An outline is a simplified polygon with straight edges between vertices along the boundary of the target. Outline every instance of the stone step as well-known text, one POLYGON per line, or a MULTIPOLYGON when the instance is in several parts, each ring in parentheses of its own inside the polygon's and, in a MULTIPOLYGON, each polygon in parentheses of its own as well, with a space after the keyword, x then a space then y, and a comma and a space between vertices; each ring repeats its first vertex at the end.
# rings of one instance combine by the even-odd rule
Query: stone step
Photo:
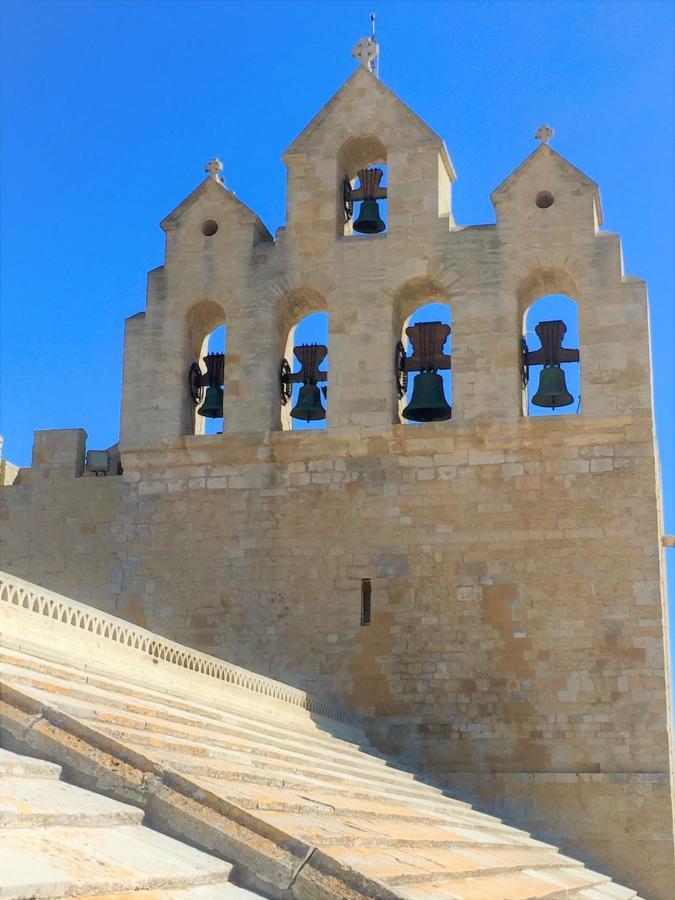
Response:
POLYGON ((76 717, 94 717, 103 722, 121 726, 159 732, 180 737, 202 736, 211 739, 215 736, 254 744, 263 743, 284 752, 306 752, 310 750, 315 757, 330 762, 338 761, 347 764, 374 766, 379 760, 384 767, 389 761, 384 757, 351 747, 344 747, 341 741, 331 738, 320 744, 312 744, 290 734, 284 735, 266 734, 257 730, 248 729, 246 725, 195 718, 181 721, 167 717, 151 707, 140 707, 133 713, 124 708, 124 695, 118 696, 116 706, 107 698, 103 701, 85 690, 66 686, 67 696, 53 690, 51 684, 40 679, 27 679, 20 682, 37 697, 50 703, 57 696, 60 708, 76 717))
POLYGON ((128 892, 88 895, 82 900, 260 900, 260 895, 253 893, 230 882, 221 881, 208 884, 182 888, 164 888, 148 890, 140 890, 128 892))
POLYGON ((128 891, 93 895, 88 895, 81 900, 260 900, 260 896, 229 882, 222 881, 209 884, 183 888, 166 888, 147 890, 128 891))
MULTIPOLYGON (((422 816, 431 821, 459 821, 482 828, 495 828, 530 837, 527 833, 506 825, 498 818, 477 812, 466 806, 454 807, 452 800, 445 804, 437 804, 435 794, 432 802, 426 804, 421 800, 413 805, 406 799, 400 805, 382 804, 382 794, 388 799, 391 789, 385 784, 382 792, 368 793, 369 799, 360 799, 355 792, 347 791, 342 795, 334 791, 331 784, 329 801, 318 800, 328 814, 333 807, 355 814, 359 811, 381 810, 384 815, 386 810, 392 815, 414 819, 422 816)), ((267 769, 268 762, 265 756, 258 757, 257 747, 245 754, 218 747, 184 742, 178 743, 174 739, 160 740, 155 736, 149 737, 143 732, 115 728, 96 722, 97 729, 161 762, 169 763, 176 756, 176 749, 189 756, 192 752, 199 759, 228 759, 237 764, 257 765, 263 776, 267 769)), ((279 790, 266 784, 264 777, 257 779, 263 784, 247 784, 245 780, 232 781, 199 777, 199 780, 209 784, 210 788, 235 802, 241 799, 241 805, 248 809, 300 810, 309 806, 292 790, 279 790)), ((311 761, 300 768, 305 773, 311 766, 311 761)), ((278 758, 278 765, 284 765, 284 758, 278 758)), ((313 790, 316 796, 323 792, 313 790)), ((182 766, 177 770, 185 771, 182 766)))
POLYGON ((396 893, 406 900, 543 900, 555 900, 577 896, 579 890, 600 885, 608 881, 607 877, 582 868, 563 869, 527 869, 515 872, 456 878, 448 881, 437 880, 419 884, 397 886, 396 893))
POLYGON ((338 793, 332 786, 328 789, 278 790, 265 785, 227 782, 195 776, 194 780, 220 796, 228 798, 246 808, 287 812, 313 809, 317 815, 332 815, 344 817, 376 816, 381 819, 391 818, 409 822, 424 822, 438 827, 467 828, 502 837, 506 836, 531 841, 529 833, 506 824, 497 818, 477 813, 470 816, 461 811, 457 812, 451 807, 428 806, 421 802, 413 804, 397 802, 391 793, 373 794, 363 797, 350 792, 338 793))
POLYGON ((139 824, 143 818, 143 811, 139 809, 79 788, 61 781, 52 779, 3 776, 0 780, 0 823, 2 827, 24 828, 30 826, 85 826, 90 827, 126 824, 139 824))
MULTIPOLYGON (((444 796, 440 790, 428 788, 422 783, 416 788, 406 781, 401 784, 392 779, 383 779, 378 776, 362 776, 351 773, 331 773, 311 767, 298 768, 279 762, 266 761, 264 769, 239 762, 233 763, 218 759, 210 760, 179 753, 165 751, 162 758, 163 762, 183 772, 226 781, 243 781, 280 787, 302 788, 307 787, 329 787, 340 792, 347 791, 354 796, 380 794, 383 790, 402 802, 424 801, 469 814, 484 815, 474 812, 470 804, 444 796)), ((129 745, 141 750, 144 745, 129 741, 129 745)))
POLYGON ((587 900, 633 900, 633 898, 640 900, 635 890, 623 887, 612 882, 608 882, 591 888, 583 888, 572 896, 587 900))
POLYGON ((61 775, 61 766, 45 761, 14 753, 0 747, 0 776, 34 778, 59 779, 61 775))
POLYGON ((415 851, 394 849, 373 851, 369 848, 345 848, 329 844, 321 849, 345 864, 390 886, 421 884, 430 881, 444 881, 467 877, 481 877, 518 871, 524 869, 550 870, 568 868, 583 868, 583 864, 546 849, 533 847, 515 847, 496 849, 456 848, 443 848, 433 847, 415 851))
MULTIPOLYGON (((355 796, 359 790, 366 798, 373 791, 381 791, 386 784, 389 795, 400 802, 414 802, 423 803, 429 808, 446 809, 450 806, 464 810, 469 817, 479 816, 484 820, 491 817, 472 811, 470 804, 443 796, 440 790, 420 783, 416 789, 408 786, 410 782, 406 779, 403 785, 398 784, 397 779, 389 777, 386 782, 381 781, 381 769, 366 769, 366 774, 375 772, 370 782, 371 791, 367 790, 368 781, 365 776, 356 781, 354 773, 340 773, 332 766, 327 773, 325 766, 325 755, 312 755, 311 760, 324 765, 324 769, 319 769, 315 778, 297 775, 298 788, 304 785, 333 787, 336 780, 342 779, 345 783, 345 789, 355 796)), ((59 708, 79 719, 94 722, 97 727, 107 726, 128 728, 130 724, 136 734, 140 731, 188 738, 192 738, 191 743, 207 743, 213 746, 228 748, 223 742, 227 736, 227 732, 218 732, 220 740, 214 743, 212 733, 204 729, 193 730, 179 729, 160 721, 155 721, 137 716, 132 717, 122 714, 109 715, 104 707, 73 703, 69 700, 59 700, 59 708), (195 741, 199 737, 203 740, 195 741)), ((281 787, 293 780, 293 774, 283 766, 281 770, 283 775, 275 779, 253 767, 240 766, 229 768, 229 779, 248 780, 243 774, 247 769, 253 782, 281 787)), ((49 702, 53 699, 48 692, 30 688, 32 695, 49 702)), ((345 755, 343 760, 353 762, 355 772, 363 773, 360 759, 350 759, 345 755)), ((247 742, 246 751, 254 752, 260 744, 247 742)), ((397 770, 392 766, 387 766, 386 773, 399 775, 397 770)), ((265 772, 269 771, 267 762, 265 772)), ((277 742, 277 748, 282 749, 277 742)))
MULTIPOLYGON (((270 764, 285 765, 300 771, 312 770, 329 775, 331 771, 348 775, 362 771, 374 777, 381 773, 386 773, 388 777, 382 779, 384 789, 388 783, 392 788, 398 784, 397 778, 391 774, 397 770, 390 767, 379 766, 375 763, 359 766, 319 759, 307 753, 281 751, 263 744, 232 740, 226 747, 214 741, 209 743, 170 736, 158 731, 117 726, 96 720, 97 729, 120 741, 140 744, 146 747, 148 753, 156 755, 159 750, 164 749, 170 752, 177 752, 201 758, 232 760, 263 768, 270 764)), ((65 710, 65 704, 60 703, 59 708, 65 710)))
POLYGON ((101 674, 69 664, 49 662, 21 651, 0 647, 0 673, 4 665, 10 665, 38 675, 64 679, 71 685, 75 683, 87 684, 97 689, 120 694, 127 698, 160 704, 170 710, 181 710, 191 715, 197 709, 200 714, 211 718, 220 719, 226 713, 263 730, 279 729, 286 732, 290 728, 308 738, 330 735, 358 747, 365 741, 365 745, 370 746, 363 729, 351 724, 324 717, 298 706, 278 701, 279 712, 274 716, 269 707, 256 706, 256 693, 250 692, 251 710, 234 702, 228 707, 228 684, 213 680, 213 684, 222 686, 222 698, 216 705, 211 701, 195 700, 194 696, 179 690, 181 667, 176 667, 177 682, 161 690, 134 682, 129 674, 101 674))
POLYGON ((348 726, 351 737, 358 736, 358 741, 343 738, 340 734, 344 725, 319 717, 322 725, 312 719, 308 730, 302 722, 299 728, 295 715, 291 721, 246 713, 238 708, 227 710, 227 693, 225 691, 223 707, 214 707, 198 702, 190 702, 173 695, 169 692, 161 693, 131 685, 122 679, 104 678, 95 674, 55 664, 46 665, 32 657, 2 648, 0 652, 0 673, 4 672, 19 684, 24 677, 35 684, 44 681, 43 690, 50 684, 57 693, 60 688, 74 698, 80 690, 87 697, 93 695, 110 706, 141 714, 148 708, 154 708, 169 720, 201 720, 205 723, 222 722, 243 726, 263 736, 274 734, 284 737, 302 735, 302 741, 321 746, 338 740, 340 744, 358 751, 364 750, 379 756, 362 731, 358 731, 352 726, 348 726))
POLYGON ((67 896, 84 896, 138 890, 181 888, 227 882, 231 871, 231 865, 140 825, 120 825, 113 828, 68 827, 32 828, 8 828, 0 832, 0 855, 3 873, 0 896, 4 900, 29 897, 52 898, 67 896))
MULTIPOLYGON (((416 791, 369 779, 348 775, 310 774, 311 770, 294 771, 282 764, 278 766, 265 765, 265 769, 240 763, 230 764, 218 760, 204 762, 196 761, 190 756, 163 751, 162 762, 177 771, 197 779, 208 779, 216 782, 267 786, 296 792, 310 790, 331 790, 337 794, 363 800, 380 799, 384 790, 388 799, 403 804, 411 804, 440 812, 449 813, 467 823, 485 824, 491 821, 496 824, 503 824, 500 819, 474 810, 468 805, 436 793, 426 796, 423 785, 416 791)), ((140 743, 124 742, 141 752, 147 749, 140 743)))
POLYGON ((440 844, 483 847, 493 846, 500 847, 519 846, 538 847, 554 851, 558 849, 520 833, 514 834, 512 830, 498 831, 465 826, 461 824, 446 824, 402 821, 365 815, 336 817, 307 813, 301 814, 273 811, 258 811, 257 816, 272 825, 317 846, 328 844, 339 846, 345 841, 344 845, 385 846, 390 842, 405 844, 409 841, 425 846, 440 844))
MULTIPOLYGON (((209 779, 193 778, 194 782, 223 798, 245 809, 270 811, 311 813, 315 815, 337 816, 341 818, 365 816, 384 820, 391 819, 403 822, 419 822, 440 827, 469 824, 451 815, 412 806, 398 805, 388 801, 386 796, 377 800, 362 801, 356 798, 339 796, 333 792, 315 791, 302 794, 256 785, 224 783, 209 779)), ((485 823, 482 829, 491 833, 521 835, 529 840, 529 836, 497 821, 485 823)))

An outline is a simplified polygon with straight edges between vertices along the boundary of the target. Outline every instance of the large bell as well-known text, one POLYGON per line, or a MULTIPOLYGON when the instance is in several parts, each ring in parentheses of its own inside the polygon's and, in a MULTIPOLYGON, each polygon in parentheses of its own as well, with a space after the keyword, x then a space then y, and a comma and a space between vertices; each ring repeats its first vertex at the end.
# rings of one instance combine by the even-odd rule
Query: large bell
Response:
POLYGON ((380 233, 385 230, 386 226, 380 216, 377 200, 373 199, 368 199, 361 202, 358 218, 354 221, 353 230, 363 234, 371 234, 380 233))
POLYGON ((411 400, 402 412, 404 418, 411 421, 424 422, 447 420, 451 418, 452 411, 450 406, 447 402, 444 394, 442 377, 438 373, 427 371, 417 375, 414 380, 411 400))
POLYGON ((206 390, 204 401, 202 405, 197 411, 199 415, 209 418, 221 418, 223 415, 223 406, 224 392, 222 387, 213 386, 209 386, 206 390))
POLYGON ((567 390, 564 372, 559 365, 553 365, 542 368, 538 389, 532 400, 532 404, 541 407, 554 409, 572 404, 574 400, 573 396, 567 390))
POLYGON ((300 389, 297 402, 291 411, 290 415, 294 418, 309 422, 310 421, 325 420, 326 414, 321 401, 321 393, 318 386, 312 383, 308 383, 303 385, 300 389))

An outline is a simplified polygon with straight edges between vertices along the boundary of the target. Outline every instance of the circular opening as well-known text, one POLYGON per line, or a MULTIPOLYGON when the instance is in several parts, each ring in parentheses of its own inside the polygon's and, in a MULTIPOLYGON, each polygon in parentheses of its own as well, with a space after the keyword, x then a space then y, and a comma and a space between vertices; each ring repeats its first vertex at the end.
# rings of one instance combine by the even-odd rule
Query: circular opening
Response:
POLYGON ((213 220, 206 220, 201 227, 202 234, 206 236, 213 236, 218 230, 219 226, 217 222, 213 220))
POLYGON ((544 209, 552 206, 555 199, 552 193, 548 191, 541 191, 536 196, 535 200, 537 207, 544 209))

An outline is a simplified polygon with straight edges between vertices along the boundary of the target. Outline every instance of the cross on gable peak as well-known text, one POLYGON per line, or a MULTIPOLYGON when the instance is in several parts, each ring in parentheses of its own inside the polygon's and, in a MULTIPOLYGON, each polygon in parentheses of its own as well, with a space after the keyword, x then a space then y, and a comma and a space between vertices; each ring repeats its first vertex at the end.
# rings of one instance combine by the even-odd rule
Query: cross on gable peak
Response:
POLYGON ((223 170, 223 163, 216 157, 212 157, 207 163, 204 168, 209 177, 221 184, 224 185, 224 180, 220 174, 223 170))
POLYGON ((554 131, 552 127, 546 124, 542 124, 535 133, 534 137, 539 140, 543 144, 548 144, 554 135, 554 131))

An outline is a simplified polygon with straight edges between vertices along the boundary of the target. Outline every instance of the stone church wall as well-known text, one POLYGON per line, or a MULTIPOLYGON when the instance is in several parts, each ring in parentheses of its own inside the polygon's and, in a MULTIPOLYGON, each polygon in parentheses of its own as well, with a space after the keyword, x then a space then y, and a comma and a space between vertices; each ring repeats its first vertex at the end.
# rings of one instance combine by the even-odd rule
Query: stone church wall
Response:
POLYGON ((626 416, 589 421, 581 417, 522 419, 515 426, 471 427, 437 422, 420 428, 398 425, 371 436, 352 431, 184 437, 162 448, 127 452, 123 477, 75 477, 82 432, 37 433, 44 461, 23 472, 18 485, 2 490, 3 567, 168 636, 375 717, 373 734, 383 748, 401 755, 461 794, 516 820, 630 883, 654 884, 672 874, 664 656, 653 446, 650 423, 626 416), (372 624, 360 625, 362 579, 372 585, 372 624), (637 840, 642 848, 638 860, 630 852, 637 840))

